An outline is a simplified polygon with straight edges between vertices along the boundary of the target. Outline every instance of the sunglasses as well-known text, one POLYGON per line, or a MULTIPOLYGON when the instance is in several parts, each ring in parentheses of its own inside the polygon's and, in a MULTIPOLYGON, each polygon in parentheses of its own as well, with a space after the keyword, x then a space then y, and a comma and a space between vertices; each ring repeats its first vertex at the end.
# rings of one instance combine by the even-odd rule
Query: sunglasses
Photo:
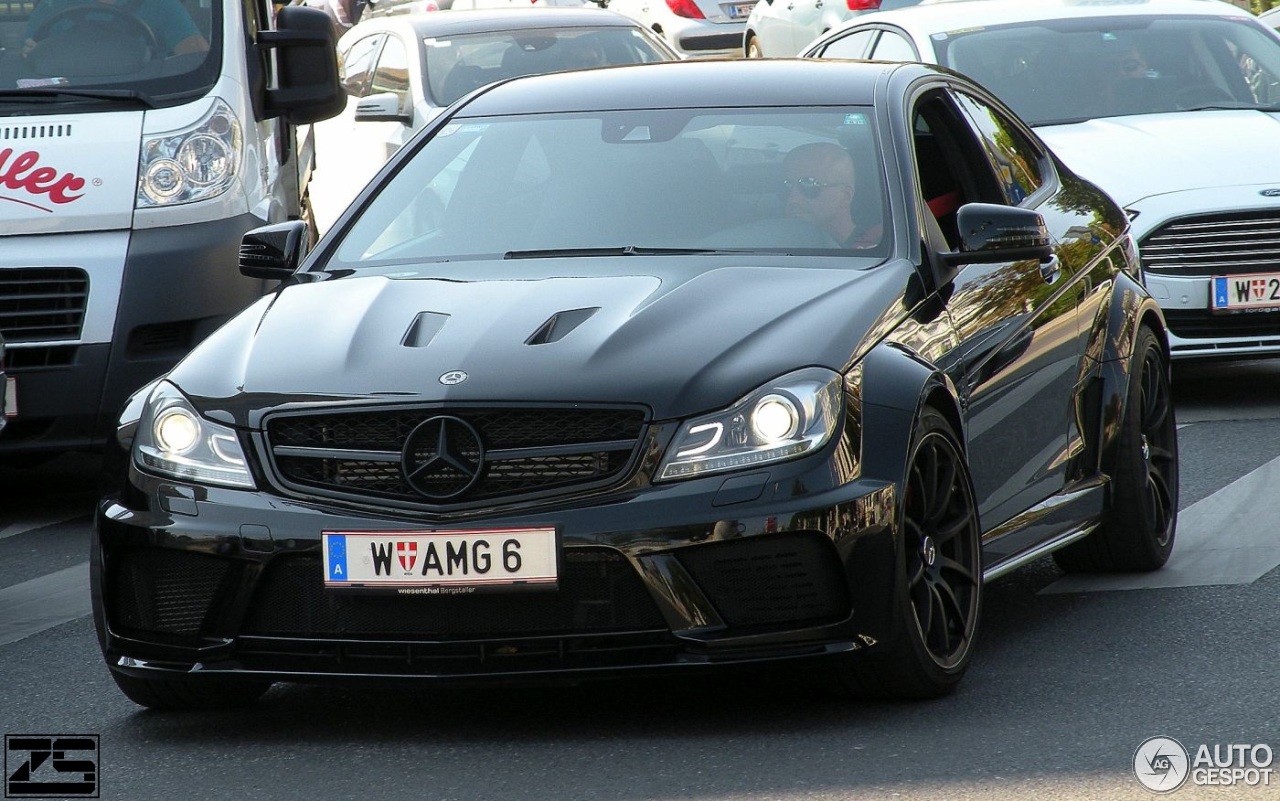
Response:
POLYGON ((803 196, 809 199, 817 198, 825 188, 844 185, 846 184, 822 182, 812 177, 803 177, 799 178, 782 180, 780 194, 784 197, 794 189, 799 191, 803 196))

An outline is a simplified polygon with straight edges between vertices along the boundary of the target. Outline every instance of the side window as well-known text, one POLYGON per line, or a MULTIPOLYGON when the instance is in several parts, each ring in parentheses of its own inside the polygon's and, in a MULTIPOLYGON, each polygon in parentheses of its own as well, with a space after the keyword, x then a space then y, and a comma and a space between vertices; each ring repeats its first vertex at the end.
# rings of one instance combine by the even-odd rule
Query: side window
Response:
POLYGON ((948 247, 954 250, 959 242, 956 213, 963 204, 974 202, 1007 203, 997 183, 971 124, 946 91, 935 89, 918 96, 912 115, 913 125, 913 149, 920 199, 927 210, 926 220, 930 218, 936 221, 948 247))
POLYGON ((396 36, 388 35, 371 80, 369 94, 392 93, 398 96, 397 110, 401 113, 410 112, 409 87, 409 69, 405 46, 396 36))
POLYGON ((870 43, 876 34, 876 30, 860 30, 830 42, 818 55, 823 58, 848 59, 863 59, 870 43))
POLYGON ((1021 203, 1044 183, 1041 168, 1042 152, 997 110, 967 93, 955 92, 957 103, 965 110, 973 124, 1008 202, 1016 205, 1021 203))
POLYGON ((908 39, 898 34, 887 31, 884 31, 872 50, 870 59, 886 61, 918 61, 919 59, 915 49, 908 39))
POLYGON ((385 36, 379 33, 359 39, 348 49, 339 53, 339 64, 343 87, 348 95, 359 97, 366 95, 376 56, 385 36))

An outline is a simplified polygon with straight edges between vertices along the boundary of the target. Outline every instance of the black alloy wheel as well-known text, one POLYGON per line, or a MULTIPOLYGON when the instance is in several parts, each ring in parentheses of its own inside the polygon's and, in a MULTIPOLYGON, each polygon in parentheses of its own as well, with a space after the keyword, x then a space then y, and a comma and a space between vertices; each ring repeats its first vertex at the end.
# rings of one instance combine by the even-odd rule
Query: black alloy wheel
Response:
POLYGON ((898 636, 879 654, 851 655, 838 676, 846 689, 858 696, 873 698, 923 699, 946 695, 957 686, 968 666, 980 617, 982 597, 981 533, 969 469, 952 426, 938 410, 925 408, 916 424, 903 491, 897 609, 899 617, 898 636))
POLYGON ((918 445, 907 484, 904 511, 904 550, 906 561, 907 589, 918 633, 930 657, 942 669, 954 668, 967 654, 975 631, 981 582, 979 543, 975 506, 961 454, 951 439, 937 431, 927 434, 918 445))
POLYGON ((1148 572, 1164 566, 1172 551, 1176 529, 1179 477, 1177 434, 1168 359, 1154 332, 1145 326, 1138 330, 1130 366, 1128 397, 1112 473, 1110 499, 1099 528, 1084 539, 1054 553, 1056 564, 1070 572, 1148 572))

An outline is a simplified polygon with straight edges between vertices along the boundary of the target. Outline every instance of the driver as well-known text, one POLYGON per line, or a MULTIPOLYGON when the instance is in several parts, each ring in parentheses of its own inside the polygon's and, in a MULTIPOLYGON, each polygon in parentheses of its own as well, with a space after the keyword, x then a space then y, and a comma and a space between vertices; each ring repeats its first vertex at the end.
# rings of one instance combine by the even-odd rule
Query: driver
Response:
POLYGON ((855 192, 855 170, 852 158, 844 148, 829 142, 816 142, 799 146, 788 152, 783 161, 783 187, 781 192, 785 217, 808 220, 819 226, 844 247, 861 249, 875 246, 879 239, 879 230, 858 231, 852 214, 855 192))
POLYGON ((27 22, 26 37, 22 52, 24 56, 31 52, 38 44, 33 37, 50 18, 57 14, 73 8, 88 7, 98 4, 112 7, 145 23, 151 29, 165 56, 204 52, 209 49, 209 43, 202 34, 186 10, 178 0, 42 0, 36 6, 27 22))

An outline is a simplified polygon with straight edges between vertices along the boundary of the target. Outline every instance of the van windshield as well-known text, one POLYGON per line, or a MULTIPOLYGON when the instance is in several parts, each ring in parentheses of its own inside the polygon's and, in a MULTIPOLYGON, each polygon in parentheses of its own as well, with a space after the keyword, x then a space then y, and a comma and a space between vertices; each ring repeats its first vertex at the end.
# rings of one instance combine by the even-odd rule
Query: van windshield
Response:
POLYGON ((214 83, 220 69, 218 53, 221 7, 210 0, 0 0, 0 99, 7 103, 36 98, 47 88, 58 102, 108 105, 129 93, 64 92, 69 89, 127 89, 159 105, 182 102, 189 94, 206 92, 214 83))

